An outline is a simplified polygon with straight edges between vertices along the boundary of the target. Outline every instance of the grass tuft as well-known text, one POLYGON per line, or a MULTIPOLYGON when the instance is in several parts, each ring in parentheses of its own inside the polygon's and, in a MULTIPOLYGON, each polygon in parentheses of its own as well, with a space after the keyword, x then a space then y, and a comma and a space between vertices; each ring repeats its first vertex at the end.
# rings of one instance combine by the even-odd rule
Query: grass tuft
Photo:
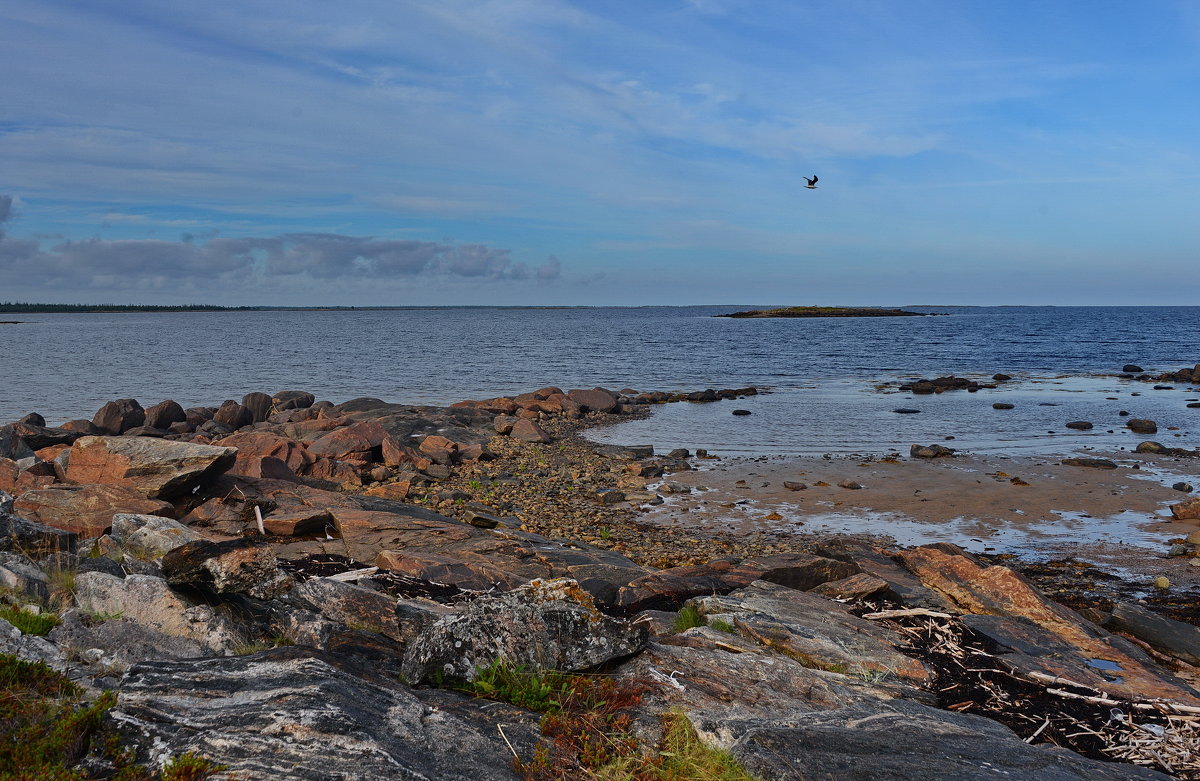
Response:
POLYGON ((608 781, 755 781, 729 753, 705 747, 687 717, 677 713, 663 715, 662 740, 656 749, 645 746, 635 734, 633 711, 651 685, 638 680, 549 672, 535 673, 500 662, 478 670, 476 679, 462 687, 479 696, 500 700, 544 714, 540 726, 545 740, 536 747, 531 758, 514 757, 513 768, 524 781, 553 781, 566 778, 590 778, 608 781))
POLYGON ((707 619, 699 611, 694 605, 685 605, 678 613, 673 626, 673 632, 679 633, 695 627, 706 626, 708 623, 707 619))
POLYGON ((56 626, 62 622, 58 617, 49 613, 34 613, 15 606, 0 606, 0 617, 10 623, 24 634, 28 635, 45 636, 56 626))

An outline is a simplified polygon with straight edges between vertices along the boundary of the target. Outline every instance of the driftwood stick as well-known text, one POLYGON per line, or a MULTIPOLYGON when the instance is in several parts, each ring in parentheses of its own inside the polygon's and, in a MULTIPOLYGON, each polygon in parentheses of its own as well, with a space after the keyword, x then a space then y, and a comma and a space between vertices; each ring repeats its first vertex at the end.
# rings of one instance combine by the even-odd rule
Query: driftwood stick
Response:
POLYGON ((263 535, 266 534, 261 510, 257 502, 253 507, 259 533, 263 535))
POLYGON ((864 614, 861 618, 870 619, 884 619, 902 617, 913 617, 920 616, 933 618, 948 619, 953 617, 952 615, 923 608, 912 608, 908 609, 900 609, 886 610, 874 613, 864 614))
POLYGON ((338 581, 347 582, 370 576, 376 574, 379 570, 378 566, 349 571, 327 576, 328 579, 338 581))

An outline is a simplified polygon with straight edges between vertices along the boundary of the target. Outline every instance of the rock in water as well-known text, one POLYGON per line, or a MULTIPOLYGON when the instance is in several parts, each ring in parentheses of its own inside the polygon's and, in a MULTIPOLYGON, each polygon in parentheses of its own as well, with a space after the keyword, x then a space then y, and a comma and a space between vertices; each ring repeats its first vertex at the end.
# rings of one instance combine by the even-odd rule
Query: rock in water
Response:
POLYGON ((597 610, 591 596, 572 579, 536 580, 508 593, 474 599, 458 615, 442 618, 407 647, 403 664, 404 677, 415 684, 436 678, 473 680, 477 670, 499 660, 537 670, 583 671, 638 652, 644 647, 649 635, 645 626, 607 617, 597 610))

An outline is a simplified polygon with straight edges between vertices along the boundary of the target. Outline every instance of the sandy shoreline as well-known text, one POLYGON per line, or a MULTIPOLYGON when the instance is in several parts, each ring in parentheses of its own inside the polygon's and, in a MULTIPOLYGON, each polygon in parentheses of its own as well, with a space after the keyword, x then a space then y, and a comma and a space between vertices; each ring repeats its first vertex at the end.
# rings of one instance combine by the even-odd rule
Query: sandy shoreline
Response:
POLYGON ((1186 558, 1167 558, 1169 540, 1186 537, 1196 526, 1173 522, 1167 506, 1187 496, 1170 486, 1180 481, 1200 486, 1200 463, 1193 459, 1107 454, 1121 466, 1115 470, 1062 465, 1058 457, 958 456, 953 458, 878 460, 808 457, 696 460, 697 471, 672 474, 663 481, 692 488, 691 493, 669 493, 667 503, 643 514, 639 523, 662 529, 687 530, 689 535, 709 533, 801 538, 824 535, 853 534, 886 537, 901 545, 948 541, 977 552, 1012 553, 1031 558, 1078 558, 1148 579, 1164 574, 1180 585, 1200 585, 1200 568, 1188 566, 1186 558), (791 491, 784 482, 807 486, 791 491))

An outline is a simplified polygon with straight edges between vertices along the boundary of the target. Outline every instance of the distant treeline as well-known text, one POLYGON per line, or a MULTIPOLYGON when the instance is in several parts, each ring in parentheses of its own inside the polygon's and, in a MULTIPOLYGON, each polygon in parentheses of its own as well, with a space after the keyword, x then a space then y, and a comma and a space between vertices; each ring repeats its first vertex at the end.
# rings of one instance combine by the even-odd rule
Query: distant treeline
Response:
POLYGON ((69 313, 114 312, 213 311, 240 311, 258 309, 263 307, 228 307, 198 304, 169 306, 165 305, 130 305, 108 304, 54 304, 5 302, 0 304, 0 313, 69 313))

